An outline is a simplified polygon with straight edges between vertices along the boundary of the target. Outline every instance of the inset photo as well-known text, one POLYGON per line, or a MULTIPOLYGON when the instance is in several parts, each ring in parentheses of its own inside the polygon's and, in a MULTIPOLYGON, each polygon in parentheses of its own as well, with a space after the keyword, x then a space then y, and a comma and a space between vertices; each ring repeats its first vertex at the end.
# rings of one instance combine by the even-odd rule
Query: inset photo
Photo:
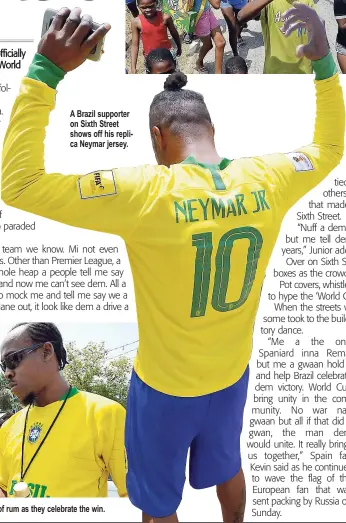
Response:
MULTIPOLYGON (((168 74, 178 69, 185 74, 312 74, 312 61, 296 53, 298 46, 309 44, 309 19, 295 20, 295 25, 289 29, 284 22, 291 17, 290 10, 294 4, 291 0, 126 0, 126 72, 133 74, 168 74)), ((346 17, 337 4, 343 4, 342 0, 327 1, 319 0, 302 0, 301 3, 316 9, 326 26, 328 40, 333 43, 333 54, 338 56, 341 70, 346 51, 342 43, 346 38, 346 31, 343 27, 346 17)))
POLYGON ((1 359, 0 392, 0 488, 6 497, 61 498, 88 498, 127 497, 126 486, 127 461, 124 442, 125 414, 130 377, 138 344, 137 324, 75 324, 30 322, 24 324, 0 324, 0 355, 1 359))

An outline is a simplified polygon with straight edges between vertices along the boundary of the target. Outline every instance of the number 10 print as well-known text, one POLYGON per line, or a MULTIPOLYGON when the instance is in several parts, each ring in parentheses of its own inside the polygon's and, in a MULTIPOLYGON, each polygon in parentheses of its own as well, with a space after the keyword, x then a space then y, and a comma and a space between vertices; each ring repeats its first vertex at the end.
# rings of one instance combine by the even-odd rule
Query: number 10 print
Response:
MULTIPOLYGON (((262 234, 256 229, 252 227, 241 227, 232 229, 224 234, 220 239, 215 259, 215 274, 211 305, 216 311, 225 312, 236 309, 245 303, 250 293, 255 277, 259 257, 263 242, 262 234), (228 289, 231 266, 231 254, 235 240, 248 239, 249 241, 245 274, 242 289, 239 298, 235 301, 226 303, 226 298, 228 289)), ((194 284, 192 300, 191 317, 200 317, 205 315, 206 311, 209 292, 211 268, 211 264, 213 245, 211 232, 192 235, 192 244, 196 249, 194 284)))

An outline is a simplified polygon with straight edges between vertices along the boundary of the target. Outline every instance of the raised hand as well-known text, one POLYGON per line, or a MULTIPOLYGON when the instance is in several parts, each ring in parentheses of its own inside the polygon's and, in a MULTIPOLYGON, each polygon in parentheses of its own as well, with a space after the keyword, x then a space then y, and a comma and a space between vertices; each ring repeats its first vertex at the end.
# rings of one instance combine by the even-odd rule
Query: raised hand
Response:
POLYGON ((309 35, 309 42, 305 45, 299 45, 297 48, 296 53, 299 58, 304 56, 310 60, 318 60, 326 56, 329 52, 329 47, 324 24, 322 20, 314 9, 304 4, 298 2, 294 2, 292 7, 283 15, 284 24, 281 30, 287 38, 293 31, 306 28, 309 35))
POLYGON ((81 16, 81 8, 75 8, 71 10, 67 8, 62 8, 55 16, 49 29, 46 34, 42 37, 38 47, 38 53, 46 57, 56 65, 66 72, 73 70, 82 64, 99 41, 106 35, 110 28, 110 24, 104 24, 91 34, 92 28, 92 18, 88 15, 81 16))

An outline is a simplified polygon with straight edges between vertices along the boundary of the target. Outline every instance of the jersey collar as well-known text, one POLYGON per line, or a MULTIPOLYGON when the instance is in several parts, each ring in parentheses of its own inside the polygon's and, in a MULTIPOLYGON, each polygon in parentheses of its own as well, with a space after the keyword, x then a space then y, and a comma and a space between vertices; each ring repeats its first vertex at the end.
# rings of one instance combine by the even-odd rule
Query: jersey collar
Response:
MULTIPOLYGON (((43 407, 38 407, 38 406, 34 404, 32 407, 32 409, 42 410, 43 409, 49 408, 52 404, 57 402, 60 401, 60 402, 65 400, 68 393, 68 391, 60 397, 59 400, 57 400, 43 407)), ((72 387, 68 398, 69 399, 79 393, 79 391, 76 387, 72 387)))
POLYGON ((180 163, 183 164, 192 164, 197 165, 203 168, 209 169, 212 168, 218 170, 223 170, 233 161, 226 158, 222 158, 221 162, 218 164, 201 163, 196 161, 196 159, 192 156, 188 156, 185 160, 180 163))
MULTIPOLYGON (((72 387, 72 388, 69 394, 69 398, 67 399, 69 399, 78 393, 79 391, 76 387, 72 387)), ((58 400, 61 401, 62 401, 66 399, 68 392, 67 392, 58 400)))

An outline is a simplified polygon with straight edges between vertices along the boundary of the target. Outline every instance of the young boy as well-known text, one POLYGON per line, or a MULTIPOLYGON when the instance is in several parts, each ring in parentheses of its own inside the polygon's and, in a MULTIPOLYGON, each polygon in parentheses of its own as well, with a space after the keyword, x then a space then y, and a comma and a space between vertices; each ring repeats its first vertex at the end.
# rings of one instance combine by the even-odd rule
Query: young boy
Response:
POLYGON ((147 56, 146 59, 146 70, 147 74, 170 74, 176 71, 176 62, 173 57, 171 53, 168 49, 164 48, 153 49, 147 56))
MULTIPOLYGON (((307 45, 310 38, 306 29, 299 29, 293 32, 287 39, 281 31, 283 24, 282 15, 289 9, 293 7, 293 0, 254 0, 246 5, 238 14, 238 22, 244 23, 260 14, 265 48, 265 53, 264 74, 308 74, 312 73, 312 68, 311 61, 304 57, 297 57, 295 51, 298 45, 307 45)), ((315 8, 314 0, 300 0, 300 3, 304 4, 312 8, 315 8)))
MULTIPOLYGON (((205 3, 204 10, 197 23, 195 29, 195 34, 200 38, 202 45, 196 65, 196 70, 202 73, 207 72, 203 62, 204 59, 207 54, 213 47, 212 41, 215 43, 215 74, 222 74, 222 67, 225 43, 225 41, 221 31, 219 23, 212 10, 211 6, 216 9, 220 9, 220 0, 207 0, 205 3)), ((195 0, 193 8, 194 11, 199 12, 201 8, 202 0, 195 0)))
POLYGON ((131 61, 131 70, 132 74, 136 74, 137 61, 138 57, 140 36, 142 40, 144 54, 145 58, 153 49, 164 48, 171 50, 172 45, 168 37, 168 29, 177 47, 176 56, 181 56, 181 45, 178 33, 175 27, 172 19, 168 14, 164 14, 157 9, 157 0, 138 0, 137 4, 141 14, 132 20, 132 38, 131 61))
POLYGON ((248 68, 246 62, 243 57, 237 56, 235 56, 230 58, 226 61, 225 68, 225 73, 228 74, 248 74, 248 68))

